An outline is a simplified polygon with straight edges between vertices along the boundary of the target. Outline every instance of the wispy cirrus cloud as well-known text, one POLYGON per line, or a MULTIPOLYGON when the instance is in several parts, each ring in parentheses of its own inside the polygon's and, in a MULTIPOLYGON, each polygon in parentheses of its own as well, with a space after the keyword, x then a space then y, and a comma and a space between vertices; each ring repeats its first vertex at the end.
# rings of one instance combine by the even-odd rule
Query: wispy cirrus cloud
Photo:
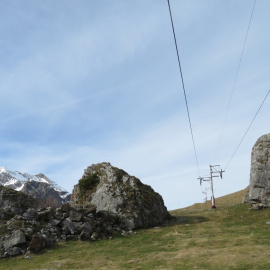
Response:
MULTIPOLYGON (((1 142, 0 157, 1 165, 31 173, 43 172, 59 184, 70 191, 89 164, 107 161, 140 178, 160 192, 170 209, 176 208, 202 200, 201 189, 197 181, 198 176, 177 62, 167 5, 165 1, 124 1, 95 3, 87 1, 27 1, 21 2, 0 2, 1 23, 0 28, 0 90, 1 100, 0 113, 1 117, 0 136, 1 142)), ((225 166, 259 106, 269 86, 268 65, 269 61, 267 27, 269 4, 265 1, 257 2, 230 109, 217 155, 213 158, 226 110, 242 47, 246 29, 253 1, 209 1, 202 2, 192 1, 185 2, 171 1, 181 60, 201 174, 208 174, 209 163, 214 162, 225 166)), ((249 163, 251 147, 259 136, 268 132, 269 101, 267 101, 225 175, 226 180, 217 183, 217 195, 223 195, 248 185, 249 163)))

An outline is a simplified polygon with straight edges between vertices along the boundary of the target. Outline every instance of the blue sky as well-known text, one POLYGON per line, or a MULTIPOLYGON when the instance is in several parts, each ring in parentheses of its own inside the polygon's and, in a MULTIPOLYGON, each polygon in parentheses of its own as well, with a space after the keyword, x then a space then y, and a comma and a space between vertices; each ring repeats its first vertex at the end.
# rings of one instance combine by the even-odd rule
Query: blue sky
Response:
MULTIPOLYGON (((130 1, 48 0, 0 1, 0 90, 1 96, 0 165, 10 169, 35 174, 42 172, 70 192, 82 175, 85 168, 91 164, 105 161, 138 177, 143 182, 150 185, 163 196, 166 206, 171 210, 204 201, 202 191, 209 187, 207 183, 200 187, 181 83, 167 4, 166 0, 142 0, 130 1)), ((269 46, 270 2, 266 0, 257 1, 229 111, 220 142, 218 143, 235 78, 254 0, 191 0, 187 1, 171 0, 171 4, 190 112, 201 175, 208 176, 210 164, 220 164, 224 169, 235 150, 270 87, 269 65, 270 61, 269 46)), ((234 158, 227 168, 223 180, 215 180, 215 196, 221 196, 245 188, 249 183, 250 157, 252 146, 260 136, 269 132, 270 98, 266 102, 234 158)))

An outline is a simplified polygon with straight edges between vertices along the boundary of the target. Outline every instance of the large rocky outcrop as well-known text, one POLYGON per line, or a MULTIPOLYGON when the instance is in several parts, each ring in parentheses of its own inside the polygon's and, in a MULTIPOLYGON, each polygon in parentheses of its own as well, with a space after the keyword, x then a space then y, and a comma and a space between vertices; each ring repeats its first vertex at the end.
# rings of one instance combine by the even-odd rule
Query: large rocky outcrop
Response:
POLYGON ((140 180, 135 177, 130 175, 124 171, 113 166, 109 163, 105 163, 95 164, 87 168, 78 184, 74 187, 71 199, 71 203, 74 207, 95 208, 97 212, 106 211, 109 215, 113 215, 118 218, 122 228, 129 229, 144 228, 156 226, 161 224, 170 217, 166 207, 161 196, 153 190, 150 186, 143 184, 140 180))
POLYGON ((251 204, 263 207, 270 207, 270 134, 268 134, 260 137, 257 141, 253 147, 252 151, 251 160, 250 182, 249 195, 249 201, 251 204))

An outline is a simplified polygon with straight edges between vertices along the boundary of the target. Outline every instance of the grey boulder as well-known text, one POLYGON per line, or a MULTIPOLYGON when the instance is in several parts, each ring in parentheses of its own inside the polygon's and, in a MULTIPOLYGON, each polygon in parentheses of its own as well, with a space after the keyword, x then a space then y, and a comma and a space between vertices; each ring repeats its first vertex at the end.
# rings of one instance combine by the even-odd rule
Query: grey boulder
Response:
POLYGON ((11 235, 6 237, 4 243, 3 242, 4 247, 6 250, 12 247, 27 243, 26 242, 25 235, 21 230, 15 230, 11 235))

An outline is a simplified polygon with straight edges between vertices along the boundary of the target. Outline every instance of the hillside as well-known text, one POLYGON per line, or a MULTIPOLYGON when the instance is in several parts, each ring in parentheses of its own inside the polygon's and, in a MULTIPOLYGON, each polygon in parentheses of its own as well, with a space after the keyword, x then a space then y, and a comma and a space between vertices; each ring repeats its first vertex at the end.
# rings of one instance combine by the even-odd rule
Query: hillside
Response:
MULTIPOLYGON (((232 193, 231 194, 216 198, 215 200, 216 204, 216 207, 220 207, 238 204, 241 204, 245 196, 249 189, 248 187, 240 191, 232 193)), ((204 203, 195 203, 194 205, 184 208, 187 209, 207 209, 211 208, 211 201, 208 201, 204 203)))
POLYGON ((249 204, 232 204, 232 197, 238 203, 245 191, 240 192, 217 199, 217 209, 198 209, 198 205, 181 209, 170 212, 177 218, 164 226, 148 229, 140 230, 130 233, 126 233, 108 240, 104 240, 88 242, 75 241, 65 242, 59 242, 56 248, 48 250, 39 255, 32 255, 26 260, 24 256, 0 261, 0 269, 102 269, 216 269, 270 269, 270 249, 269 245, 270 231, 270 209, 259 210, 250 210, 249 204))

